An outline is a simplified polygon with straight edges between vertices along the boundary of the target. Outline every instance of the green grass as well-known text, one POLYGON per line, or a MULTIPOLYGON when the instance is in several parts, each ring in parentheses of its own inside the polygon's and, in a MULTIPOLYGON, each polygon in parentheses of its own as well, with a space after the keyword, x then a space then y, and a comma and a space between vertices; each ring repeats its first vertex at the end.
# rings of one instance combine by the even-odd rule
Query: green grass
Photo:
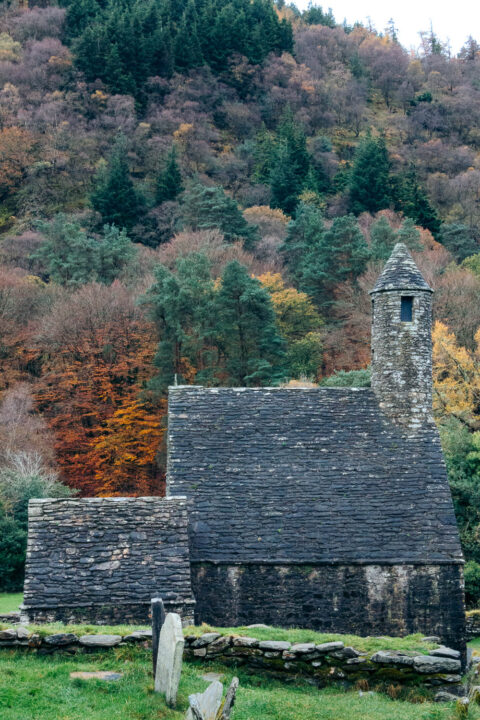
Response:
MULTIPOLYGON (((201 678, 207 667, 191 663, 184 663, 176 712, 167 708, 162 697, 153 693, 153 684, 151 676, 151 653, 142 648, 116 648, 105 654, 40 656, 23 652, 2 650, 0 654, 0 715, 3 720, 114 720, 183 720, 188 706, 188 694, 205 690, 208 683, 201 678), (110 670, 124 673, 123 679, 116 683, 107 683, 69 679, 70 672, 79 671, 110 670)), ((417 704, 392 699, 382 694, 359 696, 357 691, 344 692, 333 688, 320 690, 300 681, 290 684, 249 674, 240 669, 234 671, 213 663, 208 669, 225 673, 224 684, 229 683, 234 672, 241 680, 232 720, 346 720, 453 720, 454 708, 451 704, 441 705, 428 702, 417 704)), ((473 707, 469 716, 471 720, 480 720, 480 711, 473 707)))
POLYGON ((0 614, 18 611, 19 606, 23 600, 23 593, 0 593, 0 614))
POLYGON ((300 643, 313 642, 317 644, 333 641, 341 641, 347 646, 352 646, 356 649, 363 652, 374 652, 378 650, 397 650, 418 652, 420 654, 428 654, 428 650, 439 646, 435 644, 429 644, 421 642, 422 634, 409 635, 402 638, 383 637, 361 637, 353 635, 326 633, 319 633, 308 629, 256 628, 240 627, 218 628, 204 624, 200 626, 190 626, 184 630, 184 634, 199 635, 206 632, 217 632, 223 635, 245 635, 262 640, 284 640, 293 643, 300 643))

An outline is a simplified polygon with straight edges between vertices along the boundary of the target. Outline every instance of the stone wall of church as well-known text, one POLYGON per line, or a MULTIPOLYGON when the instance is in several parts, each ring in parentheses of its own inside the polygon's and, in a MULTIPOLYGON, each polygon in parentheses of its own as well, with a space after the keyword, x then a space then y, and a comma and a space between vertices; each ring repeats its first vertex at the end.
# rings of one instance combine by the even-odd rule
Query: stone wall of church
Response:
POLYGON ((432 418, 432 345, 431 334, 432 312, 432 293, 427 291, 408 290, 380 292, 372 294, 373 307, 372 338, 372 388, 379 402, 380 408, 393 420, 412 430, 419 428, 432 418), (411 322, 404 322, 401 318, 401 298, 406 296, 413 297, 413 313, 411 322))
POLYGON ((163 597, 168 610, 179 612, 187 623, 192 619, 194 603, 191 586, 189 557, 187 503, 185 498, 140 498, 32 499, 29 504, 29 526, 23 616, 33 622, 52 621, 102 623, 149 623, 150 599, 155 596, 163 597))
POLYGON ((402 636, 416 632, 439 636, 444 643, 463 652, 465 648, 465 623, 462 564, 424 565, 292 565, 192 563, 192 583, 196 601, 196 621, 226 627, 259 623, 276 626, 308 627, 322 632, 402 636))

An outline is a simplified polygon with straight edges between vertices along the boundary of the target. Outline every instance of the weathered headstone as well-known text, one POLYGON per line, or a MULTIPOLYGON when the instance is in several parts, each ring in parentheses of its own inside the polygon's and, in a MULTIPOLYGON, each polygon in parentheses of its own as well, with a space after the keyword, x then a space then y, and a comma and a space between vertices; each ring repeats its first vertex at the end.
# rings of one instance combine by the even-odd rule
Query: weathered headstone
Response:
POLYGON ((161 629, 158 647, 158 653, 155 680, 155 692, 164 693, 167 705, 174 707, 176 702, 177 693, 181 675, 184 640, 182 629, 181 619, 179 615, 175 613, 168 613, 161 629))
POLYGON ((203 693, 199 693, 189 696, 190 707, 187 713, 185 720, 210 720, 215 720, 222 701, 223 691, 223 685, 218 681, 214 681, 203 693))
POLYGON ((159 638, 162 627, 165 621, 166 616, 163 601, 160 597, 151 598, 152 635, 152 649, 153 671, 153 676, 155 679, 157 662, 159 638))
POLYGON ((234 677, 227 692, 224 702, 222 704, 223 686, 219 681, 214 681, 203 693, 199 693, 189 696, 189 701, 190 707, 184 720, 230 720, 231 712, 235 702, 236 694, 239 684, 238 678, 234 677))
POLYGON ((239 679, 236 677, 234 677, 231 682, 230 686, 227 692, 223 706, 218 714, 218 720, 229 720, 233 708, 235 703, 236 695, 237 690, 239 685, 239 679))

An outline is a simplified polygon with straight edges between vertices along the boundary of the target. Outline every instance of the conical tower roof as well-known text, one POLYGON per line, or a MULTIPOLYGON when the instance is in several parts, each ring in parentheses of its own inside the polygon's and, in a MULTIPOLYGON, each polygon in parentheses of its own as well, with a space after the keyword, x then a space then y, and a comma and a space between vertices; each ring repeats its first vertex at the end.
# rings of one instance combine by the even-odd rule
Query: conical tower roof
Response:
POLYGON ((371 293, 395 290, 417 290, 431 292, 433 291, 423 277, 415 263, 408 249, 404 243, 397 243, 394 248, 390 257, 376 283, 371 293))

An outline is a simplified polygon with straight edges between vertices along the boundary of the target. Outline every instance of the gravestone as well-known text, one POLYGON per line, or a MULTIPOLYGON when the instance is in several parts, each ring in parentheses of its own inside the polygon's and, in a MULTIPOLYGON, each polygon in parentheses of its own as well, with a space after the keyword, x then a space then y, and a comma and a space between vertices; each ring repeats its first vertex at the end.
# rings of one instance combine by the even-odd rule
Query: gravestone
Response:
POLYGON ((223 685, 218 681, 213 681, 203 693, 199 693, 189 696, 190 707, 187 713, 185 720, 215 720, 222 701, 223 691, 223 685))
POLYGON ((189 701, 190 707, 184 720, 229 720, 235 702, 236 694, 239 684, 238 678, 234 677, 227 692, 224 702, 222 704, 223 686, 218 680, 213 682, 203 693, 199 693, 189 696, 189 701))
POLYGON ((171 707, 175 706, 182 667, 182 662, 184 642, 181 620, 180 616, 175 613, 168 613, 162 627, 160 632, 155 680, 155 692, 159 692, 165 695, 166 703, 171 707))
POLYGON ((151 598, 152 633, 152 649, 153 671, 153 676, 155 679, 157 662, 159 638, 162 626, 164 625, 166 615, 162 598, 151 598))
POLYGON ((233 677, 229 688, 227 692, 223 706, 219 713, 218 720, 229 720, 233 708, 235 703, 237 690, 239 685, 239 680, 237 677, 233 677))

